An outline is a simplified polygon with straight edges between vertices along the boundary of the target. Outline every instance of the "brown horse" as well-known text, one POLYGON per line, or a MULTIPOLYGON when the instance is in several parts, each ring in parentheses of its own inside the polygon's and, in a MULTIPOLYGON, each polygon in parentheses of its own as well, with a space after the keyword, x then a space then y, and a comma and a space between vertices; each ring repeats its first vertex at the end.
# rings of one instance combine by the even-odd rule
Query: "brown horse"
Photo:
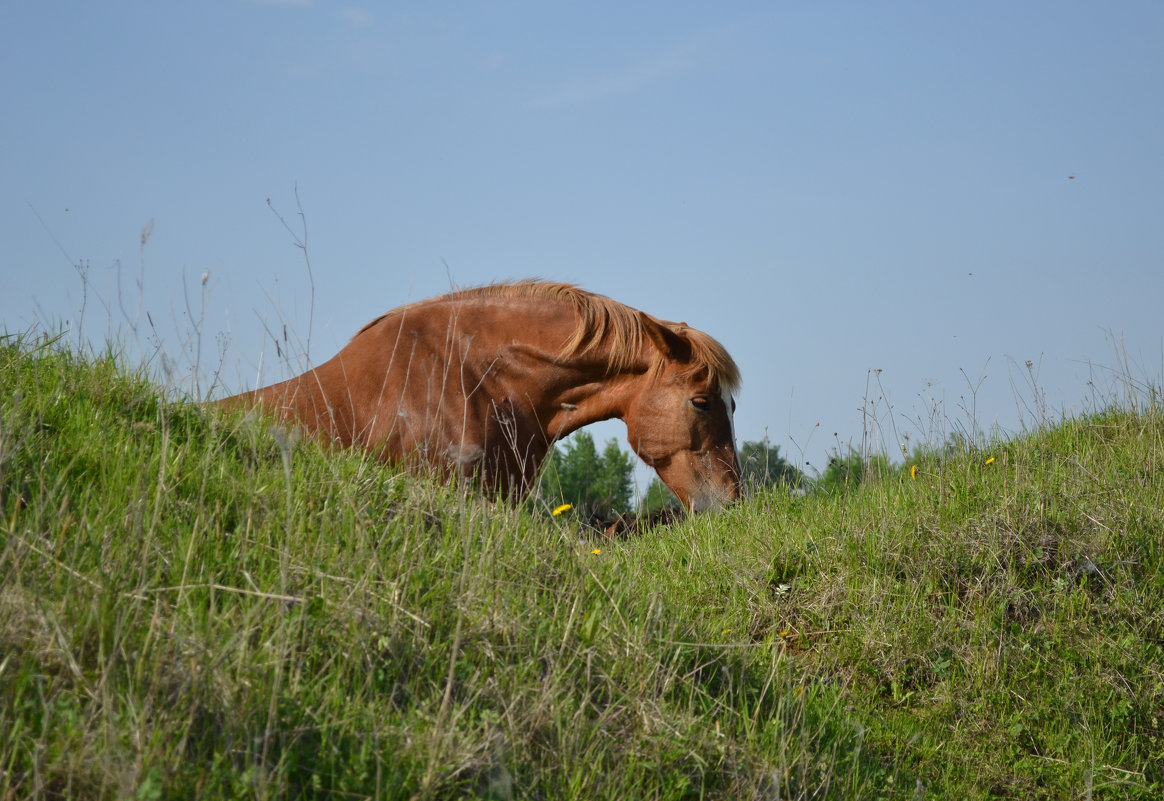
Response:
POLYGON ((468 289, 397 308, 368 323, 334 358, 290 380, 221 401, 228 409, 262 404, 279 417, 345 446, 360 446, 384 459, 435 469, 442 476, 476 477, 490 494, 520 499, 531 487, 553 442, 592 422, 614 418, 625 421, 630 445, 688 509, 701 509, 735 500, 740 495, 740 469, 734 442, 732 393, 739 387, 739 370, 724 348, 711 337, 682 323, 666 322, 605 297, 564 284, 523 281, 468 289))

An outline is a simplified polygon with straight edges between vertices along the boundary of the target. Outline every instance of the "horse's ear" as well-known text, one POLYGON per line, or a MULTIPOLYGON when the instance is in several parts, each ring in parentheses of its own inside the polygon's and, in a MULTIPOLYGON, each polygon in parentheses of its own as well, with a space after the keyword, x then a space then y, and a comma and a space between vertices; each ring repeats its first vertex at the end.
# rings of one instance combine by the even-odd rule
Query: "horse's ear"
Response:
POLYGON ((686 327, 686 323, 679 323, 673 328, 643 313, 642 317, 644 331, 663 355, 669 359, 677 361, 685 361, 689 359, 691 354, 691 346, 689 340, 681 333, 686 327))

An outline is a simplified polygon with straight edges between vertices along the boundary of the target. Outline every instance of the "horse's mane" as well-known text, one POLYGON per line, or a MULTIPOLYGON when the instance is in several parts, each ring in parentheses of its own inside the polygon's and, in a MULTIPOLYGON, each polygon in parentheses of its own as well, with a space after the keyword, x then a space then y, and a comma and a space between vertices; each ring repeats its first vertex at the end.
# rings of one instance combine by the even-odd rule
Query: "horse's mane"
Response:
MULTIPOLYGON (((647 318, 668 328, 687 342, 691 350, 691 359, 680 375, 687 376, 706 370, 710 381, 734 393, 740 387, 740 374, 737 366, 724 347, 712 337, 685 324, 659 320, 613 299, 583 290, 574 284, 549 282, 527 279, 462 289, 425 301, 416 302, 391 311, 365 326, 361 333, 384 317, 429 303, 496 297, 512 297, 554 300, 571 304, 578 316, 578 324, 571 338, 565 343, 560 354, 564 357, 582 355, 601 345, 606 345, 608 352, 608 367, 613 373, 631 367, 641 351, 647 318)), ((661 355, 651 369, 661 371, 665 361, 661 355)))

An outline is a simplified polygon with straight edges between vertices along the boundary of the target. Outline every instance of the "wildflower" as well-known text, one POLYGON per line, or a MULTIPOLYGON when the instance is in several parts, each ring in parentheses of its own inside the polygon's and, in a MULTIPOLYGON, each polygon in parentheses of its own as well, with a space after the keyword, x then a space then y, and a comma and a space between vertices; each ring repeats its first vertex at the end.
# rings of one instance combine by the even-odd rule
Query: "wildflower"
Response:
POLYGON ((601 548, 594 548, 591 552, 591 554, 595 555, 599 555, 602 553, 601 548))
POLYGON ((916 479, 918 474, 918 466, 915 464, 910 466, 910 474, 912 479, 916 479))
POLYGON ((778 636, 782 638, 787 638, 789 634, 790 636, 791 630, 787 629, 778 633, 778 636))
POLYGON ((723 634, 725 635, 729 634, 734 630, 731 628, 727 628, 723 630, 723 634))
POLYGON ((572 505, 567 503, 568 504, 563 504, 555 508, 552 512, 552 516, 558 516, 572 509, 572 505))
POLYGON ((992 456, 986 460, 984 464, 986 465, 990 465, 991 464, 995 461, 995 457, 992 456))

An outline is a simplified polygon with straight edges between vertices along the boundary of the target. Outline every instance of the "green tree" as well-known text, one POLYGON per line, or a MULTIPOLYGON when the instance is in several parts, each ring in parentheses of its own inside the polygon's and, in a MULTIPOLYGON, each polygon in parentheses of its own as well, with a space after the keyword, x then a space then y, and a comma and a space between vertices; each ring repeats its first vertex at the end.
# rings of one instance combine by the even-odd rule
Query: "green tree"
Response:
POLYGON ((634 463, 630 454, 621 450, 616 439, 611 438, 604 447, 600 463, 599 479, 596 486, 597 498, 611 510, 625 513, 631 511, 633 495, 633 479, 634 463))
POLYGON ((814 489, 834 494, 841 493, 854 489, 872 478, 888 476, 893 470, 888 459, 884 454, 873 454, 867 459, 862 457, 861 453, 850 447, 847 455, 841 456, 838 451, 831 457, 825 471, 813 484, 814 489))
POLYGON ((739 452, 744 487, 748 490, 783 485, 793 489, 805 486, 807 482, 803 472, 779 455, 779 446, 772 446, 766 438, 759 442, 744 442, 739 452))
POLYGON ((656 475, 651 481, 639 505, 639 515, 648 516, 662 509, 669 508, 679 509, 679 501, 656 475))
POLYGON ((567 502, 584 514, 599 512, 613 512, 624 514, 630 511, 633 491, 632 480, 634 467, 632 457, 621 450, 616 439, 610 439, 599 456, 592 434, 580 430, 560 448, 551 448, 539 481, 539 495, 550 507, 567 502))

